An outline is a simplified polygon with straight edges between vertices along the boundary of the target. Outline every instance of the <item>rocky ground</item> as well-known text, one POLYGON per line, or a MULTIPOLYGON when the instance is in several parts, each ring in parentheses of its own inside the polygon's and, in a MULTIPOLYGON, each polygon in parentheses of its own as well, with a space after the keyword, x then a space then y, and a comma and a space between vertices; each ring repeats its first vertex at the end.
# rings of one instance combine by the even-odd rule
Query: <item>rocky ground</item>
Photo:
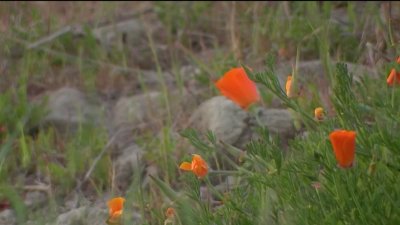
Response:
MULTIPOLYGON (((81 124, 89 124, 107 128, 109 137, 104 151, 112 151, 113 157, 113 165, 116 172, 115 181, 120 191, 126 190, 136 167, 145 162, 142 158, 146 150, 137 145, 134 134, 147 127, 156 126, 157 119, 165 118, 167 114, 166 108, 162 106, 162 94, 156 91, 128 96, 122 96, 112 101, 106 101, 96 96, 91 96, 77 89, 70 87, 63 87, 57 90, 48 92, 33 102, 45 100, 48 113, 41 121, 39 129, 43 129, 47 126, 55 127, 57 131, 65 135, 71 135, 81 124)), ((193 128, 201 132, 212 131, 221 142, 242 148, 251 140, 256 138, 255 128, 261 125, 267 127, 271 133, 279 136, 284 142, 295 136, 296 132, 291 113, 287 109, 262 106, 257 106, 250 112, 243 110, 230 100, 222 96, 214 96, 188 109, 187 104, 193 105, 195 104, 187 99, 194 99, 201 98, 186 92, 182 94, 177 94, 171 98, 174 110, 178 115, 188 119, 181 121, 185 124, 178 128, 193 128)), ((94 203, 90 201, 83 203, 77 201, 79 194, 75 193, 70 201, 65 202, 65 212, 61 213, 56 220, 57 225, 77 224, 77 220, 82 224, 104 224, 104 218, 108 215, 105 203, 108 198, 99 199, 94 203)), ((24 203, 31 210, 42 207, 48 197, 47 189, 43 190, 34 190, 26 192, 24 203)), ((320 63, 314 61, 300 63, 300 71, 305 71, 309 74, 320 71, 320 63)), ((5 209, 0 214, 0 224, 16 224, 12 209, 5 209)), ((357 70, 368 70, 362 66, 350 65, 357 75, 357 70)), ((134 216, 139 219, 141 215, 134 216)), ((178 134, 175 138, 181 138, 178 134)), ((152 170, 151 166, 147 171, 152 170)))
MULTIPOLYGON (((141 20, 135 19, 122 20, 112 26, 99 26, 91 31, 105 50, 115 48, 116 39, 123 37, 125 48, 131 48, 131 60, 141 65, 140 69, 128 69, 105 65, 105 73, 98 75, 105 78, 97 80, 97 91, 93 92, 85 90, 71 80, 71 83, 65 82, 68 76, 77 72, 72 68, 64 68, 48 79, 57 78, 61 82, 53 82, 52 88, 47 88, 47 84, 33 83, 27 88, 30 94, 30 104, 44 103, 48 113, 42 118, 37 126, 30 129, 32 133, 52 127, 62 136, 72 135, 84 124, 106 129, 108 138, 105 145, 98 157, 108 153, 112 155, 112 163, 115 173, 115 190, 122 193, 127 189, 137 168, 145 166, 143 180, 148 182, 148 174, 157 175, 157 168, 144 158, 147 150, 137 143, 143 131, 150 130, 155 137, 162 135, 160 129, 165 121, 172 121, 172 132, 176 141, 187 148, 187 152, 194 153, 194 149, 178 133, 187 128, 193 128, 203 133, 213 131, 218 140, 241 149, 251 140, 257 138, 256 127, 261 126, 268 128, 271 134, 279 136, 283 145, 301 133, 301 127, 296 129, 291 112, 283 107, 277 99, 273 99, 268 103, 257 104, 248 111, 243 110, 227 98, 215 95, 210 97, 210 90, 194 79, 202 69, 184 58, 178 71, 183 74, 183 86, 179 86, 175 78, 177 69, 165 64, 161 73, 153 66, 149 66, 150 50, 137 48, 147 36, 141 20), (160 84, 160 74, 168 90, 167 96, 160 84), (140 83, 148 88, 145 92, 138 88, 140 83)), ((110 194, 105 194, 103 199, 91 199, 78 184, 77 188, 66 197, 54 224, 61 225, 86 224, 104 224, 108 213, 105 202, 109 199, 110 194)), ((52 197, 51 188, 45 183, 28 186, 23 197, 25 206, 30 210, 46 210, 48 200, 52 197)), ((297 64, 300 84, 306 84, 312 80, 323 87, 327 81, 324 67, 321 60, 301 61, 297 64)), ((378 76, 377 67, 348 63, 349 70, 358 78, 368 74, 378 76)), ((276 72, 283 88, 286 76, 292 72, 291 60, 280 60, 277 65, 276 72)), ((14 212, 11 208, 0 209, 0 224, 8 225, 17 224, 14 212)), ((160 61, 165 62, 168 57, 168 49, 160 44, 156 46, 160 61)), ((68 31, 77 37, 84 34, 81 26, 71 26, 68 31)), ((94 163, 83 177, 82 184, 87 181, 96 165, 94 163)), ((150 19, 154 31, 160 30, 161 24, 150 19)), ((328 98, 330 91, 320 88, 322 98, 328 98)), ((139 213, 132 216, 137 222, 143 219, 139 213)), ((198 55, 207 54, 212 50, 209 49, 195 53, 198 55)), ((38 47, 42 43, 33 43, 32 48, 38 47)), ((36 224, 35 221, 29 221, 25 224, 36 224)))

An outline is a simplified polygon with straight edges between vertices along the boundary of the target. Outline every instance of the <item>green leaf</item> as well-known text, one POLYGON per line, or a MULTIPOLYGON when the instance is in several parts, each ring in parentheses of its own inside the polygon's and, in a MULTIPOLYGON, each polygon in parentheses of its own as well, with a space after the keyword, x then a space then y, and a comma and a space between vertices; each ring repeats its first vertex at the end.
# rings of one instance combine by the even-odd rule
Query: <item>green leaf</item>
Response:
POLYGON ((179 196, 178 197, 178 193, 173 190, 170 186, 158 178, 150 175, 150 177, 156 184, 165 195, 173 201, 177 200, 179 196))

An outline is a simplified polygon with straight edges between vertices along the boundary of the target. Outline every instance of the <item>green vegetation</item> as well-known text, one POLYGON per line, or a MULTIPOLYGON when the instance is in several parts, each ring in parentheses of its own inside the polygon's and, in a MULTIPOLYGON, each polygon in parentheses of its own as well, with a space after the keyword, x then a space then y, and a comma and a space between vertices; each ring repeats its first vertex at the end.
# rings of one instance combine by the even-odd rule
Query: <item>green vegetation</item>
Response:
POLYGON ((124 224, 132 224, 134 211, 141 215, 143 224, 162 224, 166 221, 165 210, 169 207, 176 209, 175 224, 400 224, 400 86, 387 86, 386 78, 392 68, 399 69, 395 59, 400 53, 398 32, 386 18, 385 9, 397 3, 319 2, 188 2, 180 3, 162 2, 138 3, 143 8, 150 8, 150 12, 138 13, 127 3, 67 3, 63 6, 49 3, 15 3, 1 2, 0 7, 0 141, 0 205, 9 204, 21 224, 27 221, 54 222, 63 207, 64 198, 78 191, 79 202, 117 195, 125 196, 124 224), (74 132, 62 132, 51 126, 42 127, 40 121, 48 112, 40 95, 63 86, 75 87, 93 96, 122 96, 159 91, 161 104, 166 110, 166 116, 148 121, 148 125, 132 132, 138 145, 146 151, 126 191, 114 187, 113 151, 102 152, 112 136, 105 125, 80 124, 74 132), (281 137, 272 135, 265 126, 257 128, 260 139, 250 141, 243 150, 220 141, 212 132, 203 135, 185 126, 185 121, 196 108, 186 108, 180 113, 176 113, 174 91, 179 90, 182 96, 186 87, 195 84, 201 92, 194 101, 198 102, 219 94, 213 82, 230 68, 245 65, 250 78, 257 82, 262 99, 260 105, 268 107, 276 97, 283 107, 290 109, 300 126, 297 136, 282 146, 281 137), (136 14, 132 17, 143 25, 143 34, 128 48, 124 37, 116 40, 109 46, 103 44, 94 35, 95 25, 105 20, 114 25, 122 11, 136 14), (326 83, 293 84, 295 88, 310 91, 288 99, 276 67, 291 67, 295 78, 308 75, 297 72, 299 62, 320 59, 323 65, 326 83), (357 133, 355 161, 351 168, 339 168, 328 136, 335 129, 353 130, 357 133), (204 158, 211 168, 205 179, 197 179, 193 174, 179 171, 179 163, 190 160, 189 149, 193 149, 204 158), (24 205, 23 197, 28 187, 37 183, 45 186, 46 204, 38 209, 31 209, 24 205), (377 70, 378 78, 372 74, 361 74, 357 78, 349 72, 346 63, 367 64, 377 70), (79 25, 80 33, 73 29, 41 44, 31 45, 68 25, 79 25), (322 105, 328 113, 323 121, 316 121, 312 111, 322 105), (188 64, 195 65, 200 71, 192 76, 182 73, 181 67, 188 64), (147 83, 147 77, 136 70, 152 70, 157 74, 155 82, 147 83), (152 166, 158 171, 157 176, 144 177, 146 166, 152 166), (227 183, 227 176, 234 181, 227 190, 218 187, 227 183), (320 90, 328 90, 329 96, 322 96, 320 90), (166 71, 173 73, 172 78, 165 76, 166 71))

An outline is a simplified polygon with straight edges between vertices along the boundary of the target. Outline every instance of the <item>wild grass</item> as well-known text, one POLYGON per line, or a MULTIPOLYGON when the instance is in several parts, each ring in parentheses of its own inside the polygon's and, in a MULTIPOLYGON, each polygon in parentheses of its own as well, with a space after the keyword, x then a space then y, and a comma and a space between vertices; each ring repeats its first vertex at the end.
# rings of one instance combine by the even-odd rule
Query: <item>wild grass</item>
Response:
MULTIPOLYGON (((121 72, 113 76, 100 76, 114 69, 130 71, 140 70, 141 63, 133 61, 122 40, 110 50, 99 44, 93 35, 90 24, 104 18, 115 22, 116 15, 125 7, 124 3, 94 3, 93 7, 81 3, 71 4, 66 8, 95 7, 95 13, 87 16, 84 8, 67 15, 51 11, 58 9, 56 4, 46 10, 33 3, 5 3, 0 3, 1 21, 0 28, 8 26, 0 37, 0 91, 0 126, 7 128, 0 136, 0 201, 10 202, 20 224, 32 219, 40 224, 55 221, 64 198, 80 187, 84 190, 81 198, 101 198, 107 194, 120 194, 114 189, 111 153, 103 154, 88 180, 82 187, 79 183, 107 143, 109 135, 104 127, 81 125, 76 132, 65 137, 52 128, 36 129, 40 119, 47 113, 43 106, 32 104, 35 88, 52 90, 65 85, 74 86, 95 95, 101 93, 97 83, 107 83, 109 88, 119 90, 121 86, 112 87, 114 79, 137 80, 136 89, 122 94, 147 93, 155 89, 161 92, 161 102, 167 113, 166 118, 156 118, 162 122, 136 133, 137 143, 148 152, 134 174, 132 182, 123 194, 127 201, 124 218, 126 224, 132 224, 134 211, 142 215, 142 224, 163 224, 166 219, 164 213, 169 206, 176 209, 175 224, 400 224, 399 152, 400 89, 387 87, 386 76, 391 68, 398 67, 394 62, 399 52, 396 30, 382 20, 381 12, 376 3, 288 2, 239 2, 233 3, 187 2, 181 3, 159 2, 147 3, 162 26, 159 32, 152 31, 145 14, 137 17, 145 27, 145 44, 141 44, 148 56, 146 65, 156 71, 158 84, 154 87, 146 83, 142 73, 125 75, 121 72), (175 122, 181 119, 174 113, 172 93, 177 89, 182 93, 187 84, 187 74, 180 74, 180 65, 193 64, 201 70, 194 78, 205 93, 201 97, 205 99, 218 94, 212 83, 231 67, 243 65, 253 68, 247 71, 250 77, 258 83, 263 100, 261 105, 269 105, 273 98, 279 98, 283 107, 291 109, 307 135, 300 135, 289 141, 287 151, 283 151, 279 137, 272 136, 264 126, 259 129, 260 140, 251 141, 244 150, 221 143, 211 132, 204 138, 192 130, 178 130, 175 122), (311 102, 306 96, 287 97, 274 67, 280 66, 293 67, 294 76, 308 76, 296 70, 298 64, 309 59, 321 59, 329 86, 324 88, 310 82, 305 88, 314 89, 311 102), (338 128, 357 131, 355 165, 349 169, 338 168, 328 137, 329 133, 338 128), (48 218, 42 218, 40 210, 27 209, 21 197, 32 177, 46 186, 48 218), (190 159, 188 148, 195 148, 213 167, 206 179, 200 180, 191 174, 178 172, 179 163, 190 159), (333 64, 331 60, 348 62, 384 64, 384 69, 378 67, 380 76, 377 80, 365 73, 357 80, 348 71, 345 63, 333 64), (29 45, 63 27, 77 23, 83 24, 83 36, 79 37, 66 33, 45 44, 29 49, 29 45), (318 122, 313 119, 312 109, 324 104, 333 106, 325 108, 329 112, 324 121, 318 122), (149 163, 160 172, 149 180, 141 177, 149 163), (318 88, 331 90, 326 104, 319 95, 318 88), (375 50, 372 63, 365 46, 371 42, 375 50), (225 184, 227 176, 234 180, 227 190, 218 188, 218 184, 225 184), (164 73, 172 70, 175 86, 170 86, 164 73), (167 59, 161 56, 160 46, 167 46, 167 59), (188 140, 190 146, 175 138, 177 133, 188 140), (228 152, 223 156, 224 163, 219 162, 216 152, 228 152), (59 75, 69 67, 74 72, 59 75)), ((195 109, 184 109, 186 113, 195 109)))

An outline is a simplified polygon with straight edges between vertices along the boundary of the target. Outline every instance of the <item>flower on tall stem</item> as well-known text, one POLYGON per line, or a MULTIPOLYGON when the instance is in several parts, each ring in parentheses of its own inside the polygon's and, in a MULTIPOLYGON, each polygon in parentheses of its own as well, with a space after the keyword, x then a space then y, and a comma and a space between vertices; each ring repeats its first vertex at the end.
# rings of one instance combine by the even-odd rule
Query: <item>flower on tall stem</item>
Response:
POLYGON ((292 97, 291 93, 292 89, 291 91, 292 87, 291 88, 292 84, 292 77, 290 74, 287 78, 286 84, 285 85, 286 93, 288 98, 292 97))
POLYGON ((183 170, 188 171, 192 171, 198 178, 202 178, 207 175, 208 171, 208 167, 206 162, 204 161, 200 155, 194 154, 193 153, 192 161, 191 163, 187 162, 183 162, 180 166, 180 169, 183 170))
POLYGON ((107 223, 110 224, 119 224, 121 220, 121 218, 123 211, 123 207, 125 200, 125 199, 121 197, 117 197, 112 199, 107 203, 109 210, 109 218, 107 219, 107 223))
MULTIPOLYGON (((400 72, 396 71, 395 67, 394 69, 393 67, 390 72, 388 77, 387 78, 387 85, 389 86, 400 85, 400 72)), ((398 65, 399 63, 400 65, 400 57, 398 57, 396 61, 398 65)))
POLYGON ((318 121, 320 121, 324 119, 324 111, 322 107, 317 107, 314 111, 314 118, 318 121))
POLYGON ((339 166, 342 168, 347 168, 352 167, 354 161, 355 155, 355 145, 356 133, 355 131, 343 130, 336 130, 332 132, 331 132, 329 136, 330 141, 332 145, 335 156, 339 166))
POLYGON ((252 104, 260 100, 260 97, 256 85, 253 81, 249 79, 244 68, 240 67, 241 68, 234 68, 225 73, 222 78, 221 78, 214 84, 221 93, 223 95, 234 102, 242 108, 245 109, 249 107, 252 104))
POLYGON ((173 218, 175 216, 175 212, 176 213, 174 208, 170 207, 168 209, 167 207, 166 213, 165 213, 167 218, 173 218))
POLYGON ((167 209, 165 213, 166 217, 166 220, 164 221, 164 225, 171 224, 175 224, 175 215, 176 213, 174 208, 171 207, 167 208, 167 209))

